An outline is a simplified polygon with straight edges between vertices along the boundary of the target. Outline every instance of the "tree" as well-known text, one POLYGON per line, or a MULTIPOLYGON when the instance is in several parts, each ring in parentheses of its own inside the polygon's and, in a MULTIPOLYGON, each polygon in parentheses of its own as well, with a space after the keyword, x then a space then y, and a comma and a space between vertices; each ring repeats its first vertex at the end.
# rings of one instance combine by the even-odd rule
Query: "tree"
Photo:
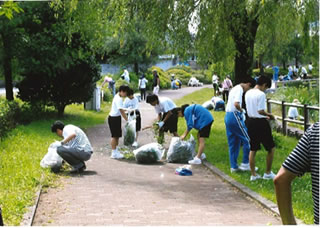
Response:
POLYGON ((88 46, 88 42, 78 33, 73 33, 71 37, 65 32, 64 19, 55 17, 54 12, 46 2, 35 2, 21 4, 24 8, 26 18, 30 16, 29 20, 25 20, 23 24, 24 30, 23 42, 20 49, 19 54, 20 66, 23 66, 22 79, 18 84, 20 98, 33 104, 37 103, 54 106, 57 109, 60 116, 64 113, 65 106, 72 103, 78 102, 78 103, 86 101, 92 96, 95 83, 100 77, 100 67, 92 56, 94 56, 92 49, 88 46))
POLYGON ((150 31, 149 36, 151 45, 159 45, 163 41, 170 42, 170 44, 176 45, 180 52, 187 53, 188 47, 192 46, 192 41, 190 32, 188 27, 191 22, 197 24, 197 29, 195 43, 196 55, 201 57, 202 62, 215 62, 222 61, 230 56, 234 56, 235 78, 236 83, 240 82, 243 78, 251 75, 254 57, 254 47, 259 27, 267 23, 271 26, 270 19, 278 20, 282 14, 290 20, 305 19, 309 21, 315 16, 308 17, 307 15, 314 14, 314 10, 317 6, 317 0, 311 0, 300 1, 296 0, 263 0, 259 1, 243 0, 183 0, 177 1, 173 0, 163 1, 152 0, 146 1, 116 0, 118 1, 110 1, 109 6, 112 6, 114 10, 113 14, 119 16, 121 11, 122 15, 116 19, 119 31, 123 30, 123 25, 129 23, 132 15, 138 13, 141 17, 145 18, 146 27, 146 31, 150 31))
POLYGON ((18 37, 20 33, 19 25, 20 21, 13 17, 14 13, 20 13, 24 11, 19 7, 18 2, 8 1, 6 2, 0 2, 0 31, 1 53, 2 64, 4 75, 5 80, 6 98, 8 100, 14 100, 13 90, 12 61, 15 55, 15 46, 18 41, 18 37))

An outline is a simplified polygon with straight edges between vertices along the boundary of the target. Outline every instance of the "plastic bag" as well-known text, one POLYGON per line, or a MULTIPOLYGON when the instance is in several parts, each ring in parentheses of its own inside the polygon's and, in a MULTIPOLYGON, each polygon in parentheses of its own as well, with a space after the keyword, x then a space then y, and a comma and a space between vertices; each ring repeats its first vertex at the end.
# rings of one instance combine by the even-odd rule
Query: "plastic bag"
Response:
POLYGON ((128 121, 125 126, 124 131, 124 145, 129 146, 133 144, 135 140, 136 136, 136 116, 134 111, 132 112, 134 113, 132 116, 130 112, 128 115, 128 121))
POLYGON ((161 144, 155 143, 149 143, 151 144, 147 144, 133 151, 135 158, 138 163, 145 164, 149 164, 154 163, 158 161, 162 158, 162 156, 165 151, 161 144))
POLYGON ((203 107, 209 110, 212 110, 214 106, 211 100, 207 101, 202 104, 203 107))
POLYGON ((49 168, 53 169, 55 168, 59 168, 62 166, 62 162, 63 160, 59 155, 57 152, 57 148, 59 144, 60 143, 54 142, 49 146, 47 154, 44 156, 40 163, 40 166, 43 168, 49 168))
POLYGON ((181 141, 179 137, 172 137, 171 141, 167 155, 167 161, 173 163, 188 163, 189 160, 192 160, 195 155, 195 149, 196 143, 194 137, 191 135, 189 140, 187 141, 182 140, 181 141))
POLYGON ((192 174, 191 166, 190 165, 186 165, 181 167, 180 167, 175 170, 175 174, 182 176, 191 176, 192 174))

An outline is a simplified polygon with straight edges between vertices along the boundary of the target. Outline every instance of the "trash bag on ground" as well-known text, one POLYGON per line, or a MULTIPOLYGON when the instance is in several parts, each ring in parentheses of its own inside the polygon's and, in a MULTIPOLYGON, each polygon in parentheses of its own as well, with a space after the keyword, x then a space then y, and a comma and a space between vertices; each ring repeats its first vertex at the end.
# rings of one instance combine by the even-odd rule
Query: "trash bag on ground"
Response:
POLYGON ((129 112, 128 119, 128 121, 125 126, 124 131, 124 145, 129 146, 130 146, 134 143, 136 136, 136 116, 134 111, 132 116, 129 112))
POLYGON ((161 144, 155 143, 149 143, 133 151, 135 158, 138 163, 145 164, 150 164, 154 163, 158 161, 162 158, 162 155, 165 151, 161 144))
POLYGON ((47 154, 44 156, 40 163, 40 166, 43 168, 51 168, 51 170, 55 172, 60 170, 60 167, 61 169, 63 159, 61 158, 57 152, 57 147, 60 145, 55 142, 51 144, 50 143, 47 154))
POLYGON ((211 100, 207 101, 202 104, 203 107, 209 110, 211 110, 215 107, 214 106, 211 100))
POLYGON ((189 160, 192 160, 195 155, 195 149, 196 143, 194 137, 191 135, 189 140, 187 141, 182 140, 181 141, 179 137, 172 137, 171 141, 167 155, 167 161, 171 163, 188 163, 189 160))

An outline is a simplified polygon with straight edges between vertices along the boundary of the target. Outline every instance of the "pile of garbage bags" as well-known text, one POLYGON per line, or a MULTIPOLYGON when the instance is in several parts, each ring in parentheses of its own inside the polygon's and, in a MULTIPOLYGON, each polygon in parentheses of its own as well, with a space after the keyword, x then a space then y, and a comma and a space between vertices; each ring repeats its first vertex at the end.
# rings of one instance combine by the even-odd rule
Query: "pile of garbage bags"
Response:
POLYGON ((160 143, 149 143, 133 151, 137 163, 144 164, 150 164, 155 163, 161 159, 163 154, 164 154, 165 150, 160 143))

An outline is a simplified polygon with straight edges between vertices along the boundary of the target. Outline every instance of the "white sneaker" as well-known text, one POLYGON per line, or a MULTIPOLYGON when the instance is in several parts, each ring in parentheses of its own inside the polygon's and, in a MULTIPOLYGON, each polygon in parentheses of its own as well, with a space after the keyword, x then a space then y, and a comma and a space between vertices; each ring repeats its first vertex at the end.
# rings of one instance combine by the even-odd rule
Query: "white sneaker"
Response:
POLYGON ((196 157, 193 158, 195 159, 188 161, 189 164, 196 165, 201 164, 201 159, 200 159, 196 157))
POLYGON ((201 161, 202 160, 206 159, 206 157, 205 153, 202 153, 200 159, 201 157, 201 161))
POLYGON ((261 177, 259 174, 256 174, 256 176, 252 176, 251 174, 250 181, 254 181, 262 178, 261 177))
POLYGON ((114 153, 113 151, 110 157, 110 158, 115 159, 121 159, 125 156, 120 153, 121 152, 116 151, 114 153))
POLYGON ((132 147, 138 147, 138 144, 136 140, 132 145, 132 147))
MULTIPOLYGON (((251 170, 250 167, 249 163, 245 164, 246 163, 241 163, 241 165, 239 167, 240 170, 243 171, 250 171, 251 170)), ((255 167, 255 171, 259 170, 258 169, 258 167, 255 167)))
POLYGON ((269 174, 265 173, 264 172, 263 179, 267 180, 268 179, 272 179, 273 180, 274 179, 276 175, 271 171, 269 174))
POLYGON ((241 170, 238 168, 230 168, 231 173, 237 172, 241 170))

